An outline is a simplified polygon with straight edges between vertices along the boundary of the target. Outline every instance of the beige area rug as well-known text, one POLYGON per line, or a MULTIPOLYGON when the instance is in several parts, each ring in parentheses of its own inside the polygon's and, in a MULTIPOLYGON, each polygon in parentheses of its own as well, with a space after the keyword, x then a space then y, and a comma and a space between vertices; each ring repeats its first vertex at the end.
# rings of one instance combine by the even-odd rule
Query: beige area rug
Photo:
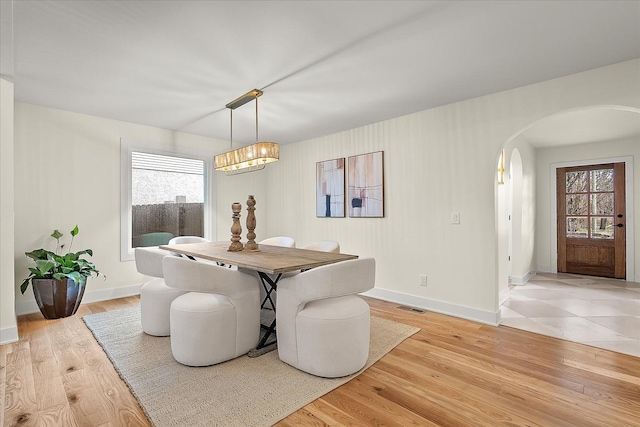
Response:
POLYGON ((84 316, 83 319, 139 402, 152 424, 157 427, 183 426, 253 426, 270 426, 311 402, 355 377, 408 337, 417 332, 419 328, 372 316, 371 321, 371 341, 369 359, 364 369, 348 377, 333 379, 319 378, 300 371, 280 361, 276 350, 254 359, 244 356, 214 366, 195 368, 182 365, 175 361, 171 353, 170 338, 148 336, 142 332, 140 324, 140 311, 138 306, 120 310, 84 316))

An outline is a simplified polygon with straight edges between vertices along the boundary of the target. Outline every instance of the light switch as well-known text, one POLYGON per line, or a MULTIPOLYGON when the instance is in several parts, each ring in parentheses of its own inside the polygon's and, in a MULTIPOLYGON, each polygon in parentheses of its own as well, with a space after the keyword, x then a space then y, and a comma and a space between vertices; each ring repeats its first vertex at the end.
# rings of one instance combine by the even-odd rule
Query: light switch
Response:
POLYGON ((460 224, 460 212, 452 212, 451 215, 451 223, 454 224, 460 224))

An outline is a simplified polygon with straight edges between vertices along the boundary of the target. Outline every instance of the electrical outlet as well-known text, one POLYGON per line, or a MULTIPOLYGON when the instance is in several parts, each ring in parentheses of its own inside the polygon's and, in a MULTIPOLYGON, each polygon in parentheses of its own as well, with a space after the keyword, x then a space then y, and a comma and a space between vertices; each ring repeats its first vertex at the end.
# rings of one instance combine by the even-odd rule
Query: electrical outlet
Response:
POLYGON ((419 285, 422 286, 427 286, 427 276, 423 274, 420 274, 419 277, 419 285))

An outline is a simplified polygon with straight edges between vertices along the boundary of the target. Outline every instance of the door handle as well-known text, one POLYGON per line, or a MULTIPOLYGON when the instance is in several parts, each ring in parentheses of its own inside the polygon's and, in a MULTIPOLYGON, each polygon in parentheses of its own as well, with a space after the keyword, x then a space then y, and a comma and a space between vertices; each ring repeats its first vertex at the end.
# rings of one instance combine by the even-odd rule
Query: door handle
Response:
POLYGON ((615 225, 620 228, 624 226, 622 223, 620 223, 618 224, 615 225))

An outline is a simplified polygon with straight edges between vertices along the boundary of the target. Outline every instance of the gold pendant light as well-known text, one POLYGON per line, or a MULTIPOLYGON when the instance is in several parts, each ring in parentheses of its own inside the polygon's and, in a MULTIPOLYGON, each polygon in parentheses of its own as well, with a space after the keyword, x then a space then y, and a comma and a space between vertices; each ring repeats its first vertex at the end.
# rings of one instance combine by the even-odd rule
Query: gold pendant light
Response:
POLYGON ((218 171, 224 171, 226 175, 232 175, 255 171, 264 169, 266 164, 279 160, 279 147, 277 143, 271 142, 258 142, 258 97, 264 93, 260 90, 254 89, 227 104, 226 108, 230 108, 231 120, 230 145, 231 150, 225 153, 214 156, 214 168, 218 171), (256 143, 233 150, 233 110, 251 101, 255 99, 256 111, 256 143))

